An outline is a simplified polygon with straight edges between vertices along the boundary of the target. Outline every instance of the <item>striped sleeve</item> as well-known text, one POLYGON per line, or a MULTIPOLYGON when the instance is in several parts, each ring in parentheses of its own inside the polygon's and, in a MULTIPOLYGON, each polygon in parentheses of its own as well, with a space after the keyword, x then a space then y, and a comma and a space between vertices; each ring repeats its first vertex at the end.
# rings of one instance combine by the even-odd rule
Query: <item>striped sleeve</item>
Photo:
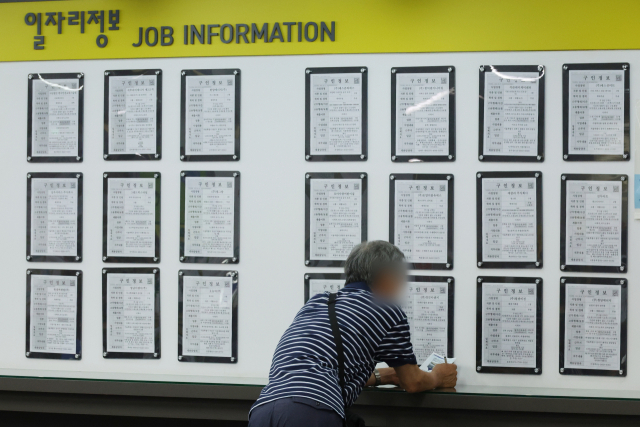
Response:
POLYGON ((417 364, 410 339, 410 328, 406 316, 403 316, 401 320, 395 326, 390 329, 388 333, 381 342, 379 347, 374 356, 375 362, 385 362, 391 367, 395 367, 410 364, 417 364))

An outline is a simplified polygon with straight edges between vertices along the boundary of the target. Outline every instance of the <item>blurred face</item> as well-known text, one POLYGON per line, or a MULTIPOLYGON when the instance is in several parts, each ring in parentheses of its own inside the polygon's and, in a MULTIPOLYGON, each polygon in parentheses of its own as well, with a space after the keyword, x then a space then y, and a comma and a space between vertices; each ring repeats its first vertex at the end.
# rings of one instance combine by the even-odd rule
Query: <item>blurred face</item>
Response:
POLYGON ((403 294, 406 283, 406 276, 404 271, 391 270, 387 270, 380 273, 376 279, 372 287, 372 292, 381 298, 398 302, 403 294))

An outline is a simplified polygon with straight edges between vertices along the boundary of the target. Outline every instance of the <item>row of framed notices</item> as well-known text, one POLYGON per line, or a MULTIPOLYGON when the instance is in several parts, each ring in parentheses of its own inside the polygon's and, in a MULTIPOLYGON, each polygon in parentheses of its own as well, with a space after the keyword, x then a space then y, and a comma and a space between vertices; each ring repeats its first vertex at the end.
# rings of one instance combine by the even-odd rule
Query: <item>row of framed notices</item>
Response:
MULTIPOLYGON (((180 270, 178 274, 178 361, 183 362, 236 363, 238 359, 238 271, 180 270)), ((159 268, 104 268, 102 272, 102 354, 104 359, 161 359, 160 272, 159 268)), ((81 360, 83 352, 82 334, 83 298, 83 272, 75 270, 59 270, 31 269, 27 272, 26 315, 26 358, 81 360)))
MULTIPOLYGON (((563 159, 569 161, 603 161, 630 160, 630 88, 628 63, 566 64, 562 67, 563 86, 563 159)), ((542 65, 522 66, 479 66, 479 117, 478 160, 483 161, 544 162, 544 117, 546 68, 542 65)), ((455 66, 395 67, 391 69, 391 161, 396 162, 454 161, 456 156, 455 107, 455 66)), ((368 156, 368 92, 366 67, 306 68, 305 109, 305 160, 310 161, 366 161, 368 156)), ((236 161, 240 159, 240 112, 241 90, 239 69, 182 70, 181 75, 181 108, 180 157, 181 161, 236 161)), ((162 155, 162 69, 110 70, 104 72, 104 160, 160 160, 162 155)), ((28 99, 27 160, 31 162, 82 162, 83 155, 84 73, 33 74, 29 78, 28 99)))
MULTIPOLYGON (((236 171, 181 171, 180 176, 180 261, 186 263, 225 264, 238 264, 240 259, 240 173, 236 171)), ((103 223, 102 260, 106 263, 160 263, 161 223, 161 174, 157 172, 104 172, 103 177, 103 223)), ((32 262, 81 262, 83 243, 83 173, 27 173, 27 213, 26 260, 32 262)))
MULTIPOLYGON (((626 273, 628 269, 628 176, 619 174, 561 174, 560 255, 559 266, 562 272, 587 272, 626 273)), ((477 217, 477 268, 539 269, 543 267, 542 173, 537 171, 477 172, 476 177, 477 217)), ((411 270, 452 270, 454 266, 454 174, 392 174, 389 178, 389 240, 403 252, 411 270)), ((354 246, 367 239, 367 200, 368 186, 366 173, 306 173, 306 191, 305 265, 309 267, 342 267, 354 246)))
MULTIPOLYGON (((628 282, 624 279, 593 277, 561 277, 560 282, 560 310, 559 373, 563 375, 594 375, 624 377, 627 373, 627 320, 628 282)), ((476 353, 476 369, 477 373, 542 374, 542 304, 543 282, 542 278, 518 277, 496 277, 482 276, 477 278, 476 353)), ((453 358, 454 328, 455 285, 454 277, 409 276, 403 308, 408 317, 414 352, 418 360, 424 360, 433 352, 453 358)), ((305 302, 318 294, 338 292, 345 284, 346 275, 335 273, 306 273, 305 278, 305 302)))

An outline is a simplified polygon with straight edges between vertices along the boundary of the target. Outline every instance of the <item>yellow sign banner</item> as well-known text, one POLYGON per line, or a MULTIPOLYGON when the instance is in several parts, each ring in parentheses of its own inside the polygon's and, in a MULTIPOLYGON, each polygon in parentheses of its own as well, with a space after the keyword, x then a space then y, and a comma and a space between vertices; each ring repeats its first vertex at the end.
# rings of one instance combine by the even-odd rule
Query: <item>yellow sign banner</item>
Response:
POLYGON ((0 61, 72 60, 77 59, 175 57, 413 52, 639 49, 640 45, 635 29, 640 13, 640 2, 636 0, 538 0, 534 2, 517 0, 326 0, 310 2, 289 0, 268 2, 261 0, 216 1, 206 0, 177 1, 173 0, 96 0, 6 3, 0 4, 0 61))

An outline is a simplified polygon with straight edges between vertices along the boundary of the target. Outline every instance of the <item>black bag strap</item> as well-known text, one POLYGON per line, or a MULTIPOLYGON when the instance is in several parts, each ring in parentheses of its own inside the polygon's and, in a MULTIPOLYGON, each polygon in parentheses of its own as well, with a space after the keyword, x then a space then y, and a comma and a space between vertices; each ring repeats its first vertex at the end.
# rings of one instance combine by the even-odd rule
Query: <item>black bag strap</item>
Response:
POLYGON ((344 351, 343 343, 340 332, 335 306, 337 296, 336 292, 329 295, 328 306, 328 311, 330 323, 333 334, 336 347, 338 364, 339 377, 339 381, 343 398, 344 401, 345 389, 345 374, 344 351))

